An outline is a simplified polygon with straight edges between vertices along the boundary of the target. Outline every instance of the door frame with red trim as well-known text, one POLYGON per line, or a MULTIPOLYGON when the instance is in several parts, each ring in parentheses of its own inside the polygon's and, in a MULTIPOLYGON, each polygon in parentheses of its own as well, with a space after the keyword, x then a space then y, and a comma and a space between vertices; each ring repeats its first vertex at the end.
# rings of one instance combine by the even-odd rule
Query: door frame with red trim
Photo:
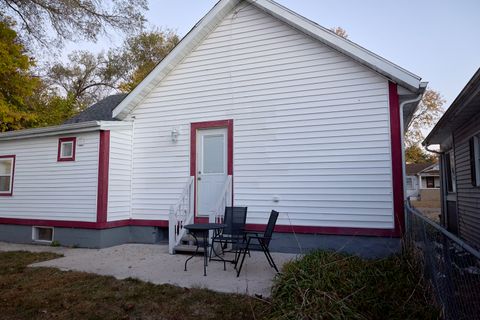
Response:
MULTIPOLYGON (((195 189, 194 195, 195 197, 194 206, 195 218, 197 215, 197 169, 196 171, 197 163, 197 134, 198 130, 204 129, 223 128, 227 128, 227 175, 232 176, 232 186, 233 184, 233 119, 229 119, 227 120, 217 120, 213 121, 197 122, 191 123, 190 134, 190 175, 194 177, 195 189)), ((232 204, 233 202, 233 189, 232 191, 232 204)))

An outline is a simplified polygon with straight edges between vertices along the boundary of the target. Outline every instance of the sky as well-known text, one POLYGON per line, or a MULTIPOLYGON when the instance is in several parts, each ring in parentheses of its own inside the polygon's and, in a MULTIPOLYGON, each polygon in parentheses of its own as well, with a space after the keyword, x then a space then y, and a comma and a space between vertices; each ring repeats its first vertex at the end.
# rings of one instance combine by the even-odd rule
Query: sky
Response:
MULTIPOLYGON (((452 102, 480 66, 480 19, 478 15, 480 8, 480 0, 342 0, 276 0, 282 5, 327 28, 339 26, 347 31, 349 39, 371 51, 416 74, 429 83, 430 87, 440 92, 447 102, 446 107, 452 102)), ((150 8, 146 15, 149 27, 156 27, 173 29, 183 37, 215 4, 217 0, 149 0, 150 8)), ((96 45, 88 44, 88 49, 99 51, 121 44, 121 36, 113 35, 108 38, 102 38, 96 45)), ((85 49, 85 44, 72 44, 66 47, 66 52, 81 48, 85 49)))

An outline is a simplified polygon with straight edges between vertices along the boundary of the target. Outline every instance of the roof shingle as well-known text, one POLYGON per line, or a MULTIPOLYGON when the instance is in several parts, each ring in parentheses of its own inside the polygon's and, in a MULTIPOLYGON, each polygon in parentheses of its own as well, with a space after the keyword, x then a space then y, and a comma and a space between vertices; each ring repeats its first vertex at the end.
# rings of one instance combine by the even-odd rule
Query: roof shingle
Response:
POLYGON ((112 112, 115 107, 128 95, 126 94, 115 94, 107 97, 92 105, 80 113, 64 122, 64 124, 68 124, 84 122, 89 121, 117 121, 112 116, 112 112))

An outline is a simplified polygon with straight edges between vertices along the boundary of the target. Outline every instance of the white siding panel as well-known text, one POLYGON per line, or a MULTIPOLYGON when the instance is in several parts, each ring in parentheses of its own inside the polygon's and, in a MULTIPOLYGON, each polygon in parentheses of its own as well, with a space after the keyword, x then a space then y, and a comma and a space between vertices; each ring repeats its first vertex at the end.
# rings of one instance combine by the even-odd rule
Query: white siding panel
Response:
POLYGON ((131 203, 131 183, 132 161, 132 128, 112 128, 110 131, 110 152, 109 175, 108 211, 107 217, 107 221, 112 221, 130 219, 131 215, 130 211, 131 203))
POLYGON ((288 26, 254 7, 242 4, 223 20, 220 25, 153 90, 135 110, 135 131, 133 142, 132 219, 168 219, 168 208, 175 203, 189 175, 190 123, 214 120, 234 119, 234 180, 235 204, 249 206, 248 223, 265 223, 272 208, 282 213, 277 223, 314 226, 393 228, 391 159, 389 125, 388 84, 387 80, 345 56, 288 26), (174 144, 169 137, 173 128, 181 130, 178 141, 174 144), (280 202, 273 202, 274 197, 278 197, 280 202))
POLYGON ((16 155, 13 197, 0 197, 0 217, 8 218, 31 219, 77 221, 96 222, 98 171, 99 132, 92 132, 68 135, 77 137, 76 156, 75 161, 69 162, 57 162, 58 142, 59 136, 45 137, 0 142, 0 155, 16 155))

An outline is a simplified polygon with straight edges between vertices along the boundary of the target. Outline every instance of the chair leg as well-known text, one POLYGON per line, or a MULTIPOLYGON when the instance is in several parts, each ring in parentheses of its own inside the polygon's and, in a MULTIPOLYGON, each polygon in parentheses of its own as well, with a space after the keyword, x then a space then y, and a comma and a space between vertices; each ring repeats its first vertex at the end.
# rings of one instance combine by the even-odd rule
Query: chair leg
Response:
POLYGON ((242 254, 243 249, 242 251, 241 247, 238 251, 237 255, 236 255, 234 268, 237 269, 237 266, 240 259, 240 257, 242 254))
POLYGON ((268 248, 262 243, 259 240, 260 244, 260 245, 264 254, 265 255, 268 262, 271 268, 272 267, 273 269, 274 265, 273 260, 269 254, 266 252, 268 252, 268 248))
POLYGON ((272 267, 275 269, 278 274, 279 272, 279 271, 270 253, 268 248, 264 248, 266 249, 265 254, 269 256, 272 264, 272 267))
POLYGON ((239 267, 237 271, 237 277, 239 277, 244 261, 247 253, 247 249, 246 249, 243 254, 241 262, 239 267))
POLYGON ((209 261, 211 261, 212 257, 212 253, 215 242, 215 239, 213 239, 212 242, 209 255, 209 261))

